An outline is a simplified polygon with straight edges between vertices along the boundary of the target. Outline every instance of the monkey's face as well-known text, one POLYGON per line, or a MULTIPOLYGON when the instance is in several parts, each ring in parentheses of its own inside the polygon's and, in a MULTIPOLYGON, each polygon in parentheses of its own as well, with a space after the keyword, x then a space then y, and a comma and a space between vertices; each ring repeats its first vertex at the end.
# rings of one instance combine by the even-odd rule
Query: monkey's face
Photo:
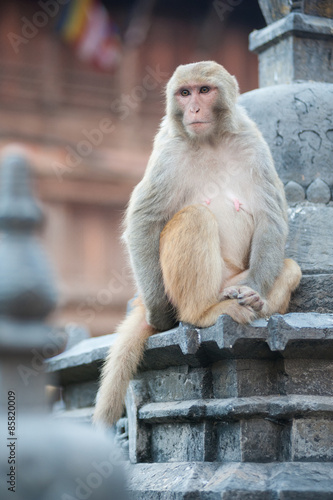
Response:
POLYGON ((195 142, 207 142, 212 143, 217 142, 222 134, 232 129, 231 119, 238 94, 238 87, 235 78, 228 73, 223 66, 211 61, 204 61, 196 63, 182 65, 177 68, 167 85, 167 114, 170 126, 180 135, 195 142))
POLYGON ((215 110, 218 97, 218 89, 215 87, 206 83, 194 82, 182 86, 178 89, 175 96, 178 108, 182 117, 182 124, 187 133, 191 137, 206 137, 212 134, 215 129, 216 119, 216 114, 215 110))

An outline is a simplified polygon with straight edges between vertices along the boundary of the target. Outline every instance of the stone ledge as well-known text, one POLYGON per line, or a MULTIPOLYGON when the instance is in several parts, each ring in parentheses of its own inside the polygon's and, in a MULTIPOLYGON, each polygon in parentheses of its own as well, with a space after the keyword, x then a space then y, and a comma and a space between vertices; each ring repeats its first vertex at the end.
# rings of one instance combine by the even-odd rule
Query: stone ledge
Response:
MULTIPOLYGON (((241 325, 235 322, 227 315, 220 316, 216 324, 208 328, 200 329, 188 324, 181 324, 178 328, 152 336, 148 340, 142 370, 161 369, 171 366, 179 366, 187 364, 192 367, 206 366, 211 363, 223 359, 247 358, 252 359, 273 359, 277 357, 313 358, 332 359, 333 355, 333 314, 307 313, 291 313, 284 315, 273 315, 268 322, 263 319, 254 321, 251 325, 241 325)), ((60 378, 60 383, 65 384, 95 380, 98 376, 100 367, 117 335, 112 334, 104 336, 85 340, 59 355, 47 360, 47 372, 56 372, 60 378)))
POLYGON ((262 464, 240 463, 236 462, 227 464, 182 462, 184 463, 135 464, 127 467, 130 496, 130 500, 179 500, 183 499, 208 500, 241 500, 332 500, 333 482, 333 471, 332 464, 326 463, 276 463, 262 464))
POLYGON ((92 422, 93 411, 94 409, 92 406, 87 408, 80 408, 72 410, 54 412, 52 416, 57 420, 65 420, 71 422, 83 424, 91 424, 92 422))
POLYGON ((234 398, 203 400, 181 401, 154 403, 150 403, 141 407, 139 411, 139 418, 146 423, 159 423, 163 422, 167 423, 179 421, 186 422, 194 422, 212 419, 215 421, 229 421, 238 420, 241 418, 252 418, 256 417, 289 420, 295 416, 299 417, 304 416, 308 417, 328 415, 333 417, 333 401, 331 396, 314 396, 292 395, 290 396, 266 396, 242 398, 234 398))
POLYGON ((292 13, 287 16, 272 24, 260 30, 257 30, 251 33, 249 37, 249 50, 258 53, 277 43, 286 36, 295 35, 301 37, 306 37, 325 38, 330 39, 332 36, 333 24, 333 20, 326 18, 322 18, 299 13, 292 13))

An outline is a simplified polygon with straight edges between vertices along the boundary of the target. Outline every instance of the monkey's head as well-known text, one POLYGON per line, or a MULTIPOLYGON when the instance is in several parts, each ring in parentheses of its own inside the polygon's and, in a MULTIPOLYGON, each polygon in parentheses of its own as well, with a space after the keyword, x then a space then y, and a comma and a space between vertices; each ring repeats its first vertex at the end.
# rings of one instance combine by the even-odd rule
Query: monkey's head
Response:
POLYGON ((166 111, 170 123, 174 125, 176 133, 196 141, 211 141, 218 137, 225 132, 231 129, 231 121, 236 100, 238 96, 238 85, 236 79, 227 72, 224 67, 212 61, 201 62, 178 66, 166 87, 167 103, 166 111))

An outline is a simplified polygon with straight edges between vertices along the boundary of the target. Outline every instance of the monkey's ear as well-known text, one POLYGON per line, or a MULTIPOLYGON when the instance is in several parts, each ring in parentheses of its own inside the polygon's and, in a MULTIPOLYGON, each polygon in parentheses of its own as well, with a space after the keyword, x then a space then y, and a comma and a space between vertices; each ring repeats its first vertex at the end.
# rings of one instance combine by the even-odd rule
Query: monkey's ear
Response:
POLYGON ((236 103, 237 99, 239 95, 239 88, 238 83, 235 77, 226 72, 222 89, 225 101, 229 109, 232 109, 236 103))

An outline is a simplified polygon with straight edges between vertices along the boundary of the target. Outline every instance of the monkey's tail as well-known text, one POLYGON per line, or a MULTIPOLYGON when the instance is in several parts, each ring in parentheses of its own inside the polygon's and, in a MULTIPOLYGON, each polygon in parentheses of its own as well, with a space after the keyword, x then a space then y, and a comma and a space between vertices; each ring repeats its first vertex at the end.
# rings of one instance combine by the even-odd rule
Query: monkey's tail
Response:
POLYGON ((146 341, 152 334, 157 333, 155 329, 147 324, 145 320, 145 309, 140 299, 137 299, 135 308, 131 312, 127 318, 121 323, 117 330, 118 336, 111 348, 104 364, 101 377, 101 382, 97 397, 93 419, 94 423, 104 423, 110 425, 114 423, 121 417, 123 409, 126 392, 130 381, 133 377, 143 356, 146 341))

